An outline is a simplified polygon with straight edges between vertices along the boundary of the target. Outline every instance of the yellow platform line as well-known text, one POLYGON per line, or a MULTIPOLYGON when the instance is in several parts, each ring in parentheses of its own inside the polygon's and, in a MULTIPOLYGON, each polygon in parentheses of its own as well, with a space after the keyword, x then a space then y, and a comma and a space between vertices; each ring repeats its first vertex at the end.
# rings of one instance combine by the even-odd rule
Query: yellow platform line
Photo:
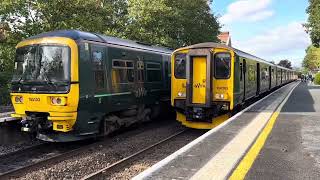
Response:
POLYGON ((271 132, 278 117, 284 105, 287 101, 291 95, 293 91, 300 83, 296 83, 298 84, 293 88, 292 89, 283 101, 272 115, 269 121, 261 133, 258 137, 255 142, 249 150, 248 152, 240 162, 229 178, 229 180, 243 180, 248 172, 251 168, 254 162, 259 154, 271 132))
POLYGON ((268 137, 271 132, 276 121, 278 116, 279 116, 280 112, 275 112, 271 117, 268 123, 262 132, 257 139, 255 143, 251 148, 243 159, 232 174, 229 179, 230 180, 239 180, 244 179, 247 173, 250 169, 255 160, 263 147, 268 137))

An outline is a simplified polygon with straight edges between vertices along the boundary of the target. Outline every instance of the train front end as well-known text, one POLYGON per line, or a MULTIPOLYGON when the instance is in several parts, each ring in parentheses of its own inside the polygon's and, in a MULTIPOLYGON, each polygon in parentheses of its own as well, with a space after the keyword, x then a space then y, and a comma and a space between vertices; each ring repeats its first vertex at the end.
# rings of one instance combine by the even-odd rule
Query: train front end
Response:
POLYGON ((230 117, 228 113, 234 108, 233 99, 234 95, 233 91, 234 71, 234 53, 232 49, 224 45, 213 43, 203 43, 179 49, 174 52, 172 56, 172 81, 171 102, 177 113, 177 120, 181 122, 185 126, 198 129, 210 129, 218 125, 230 117))
POLYGON ((55 141, 48 135, 71 132, 76 121, 79 96, 78 67, 78 48, 76 42, 72 39, 61 37, 42 37, 40 38, 26 40, 18 44, 16 48, 15 71, 12 81, 12 87, 11 98, 15 111, 12 117, 17 117, 22 119, 22 131, 24 131, 37 134, 37 138, 48 141, 55 141))

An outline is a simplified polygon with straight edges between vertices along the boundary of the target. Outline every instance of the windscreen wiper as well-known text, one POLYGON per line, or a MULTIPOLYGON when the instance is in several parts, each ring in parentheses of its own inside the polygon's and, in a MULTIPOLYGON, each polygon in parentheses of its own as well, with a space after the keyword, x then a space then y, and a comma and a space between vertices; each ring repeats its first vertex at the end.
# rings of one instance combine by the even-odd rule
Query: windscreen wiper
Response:
POLYGON ((46 81, 47 84, 50 85, 54 85, 52 86, 57 87, 57 84, 54 82, 49 78, 48 77, 46 74, 44 77, 46 81))
POLYGON ((15 81, 11 81, 12 83, 23 84, 22 81, 23 83, 23 76, 22 76, 18 79, 20 80, 15 81))

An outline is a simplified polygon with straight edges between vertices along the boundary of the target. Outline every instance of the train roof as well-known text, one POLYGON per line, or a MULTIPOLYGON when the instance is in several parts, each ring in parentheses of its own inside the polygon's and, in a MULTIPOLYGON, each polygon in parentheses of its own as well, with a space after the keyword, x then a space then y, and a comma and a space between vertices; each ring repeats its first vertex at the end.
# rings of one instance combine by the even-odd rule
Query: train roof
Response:
POLYGON ((274 66, 278 67, 276 68, 285 69, 290 71, 294 71, 291 69, 289 69, 272 63, 263 59, 245 52, 240 50, 223 44, 211 42, 207 42, 203 43, 196 44, 189 46, 178 49, 175 51, 179 51, 185 49, 189 49, 206 48, 223 48, 228 49, 233 51, 238 55, 242 57, 243 57, 254 60, 268 64, 274 66))
POLYGON ((157 52, 167 54, 171 54, 172 52, 173 51, 168 48, 150 45, 149 44, 136 41, 128 40, 100 34, 87 32, 76 30, 57 30, 59 31, 54 31, 42 33, 38 35, 30 37, 26 40, 48 37, 66 37, 77 41, 80 40, 85 40, 98 42, 105 43, 122 46, 126 47, 130 47, 144 50, 157 52))

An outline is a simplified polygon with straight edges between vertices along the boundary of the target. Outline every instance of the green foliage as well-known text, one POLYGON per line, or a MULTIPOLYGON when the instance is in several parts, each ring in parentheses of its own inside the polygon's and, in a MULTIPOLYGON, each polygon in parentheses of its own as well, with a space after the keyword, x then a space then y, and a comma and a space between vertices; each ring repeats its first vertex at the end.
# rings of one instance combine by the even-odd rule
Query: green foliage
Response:
POLYGON ((317 48, 311 45, 311 46, 308 47, 306 51, 306 55, 303 61, 303 67, 311 71, 313 71, 317 70, 320 66, 320 48, 317 48))
POLYGON ((12 75, 13 70, 14 50, 15 45, 22 40, 28 37, 44 32, 63 29, 74 29, 105 34, 123 38, 126 38, 159 45, 175 48, 201 42, 217 41, 217 36, 220 28, 216 18, 211 12, 210 5, 213 0, 105 0, 6 0, 0 0, 0 99, 0 104, 9 102, 8 85, 12 75))
POLYGON ((290 61, 288 60, 282 60, 277 64, 280 66, 285 67, 291 69, 292 69, 292 66, 290 61))
POLYGON ((306 29, 307 27, 308 31, 310 34, 312 42, 315 47, 320 47, 320 0, 309 0, 309 7, 307 8, 307 12, 309 15, 308 19, 308 23, 306 25, 306 29))
POLYGON ((315 75, 314 82, 315 84, 320 85, 320 73, 318 73, 315 75))
POLYGON ((220 28, 216 18, 212 13, 209 5, 212 1, 202 0, 160 0, 156 1, 152 0, 128 0, 128 16, 131 22, 128 27, 128 37, 131 39, 136 39, 142 41, 146 41, 153 44, 158 44, 174 48, 176 48, 202 42, 207 42, 212 41, 217 42, 217 36, 220 28))
POLYGON ((14 46, 10 45, 2 44, 0 42, 0 106, 1 104, 5 104, 5 105, 10 103, 9 88, 9 82, 12 76, 13 63, 12 60, 14 56, 14 46))

